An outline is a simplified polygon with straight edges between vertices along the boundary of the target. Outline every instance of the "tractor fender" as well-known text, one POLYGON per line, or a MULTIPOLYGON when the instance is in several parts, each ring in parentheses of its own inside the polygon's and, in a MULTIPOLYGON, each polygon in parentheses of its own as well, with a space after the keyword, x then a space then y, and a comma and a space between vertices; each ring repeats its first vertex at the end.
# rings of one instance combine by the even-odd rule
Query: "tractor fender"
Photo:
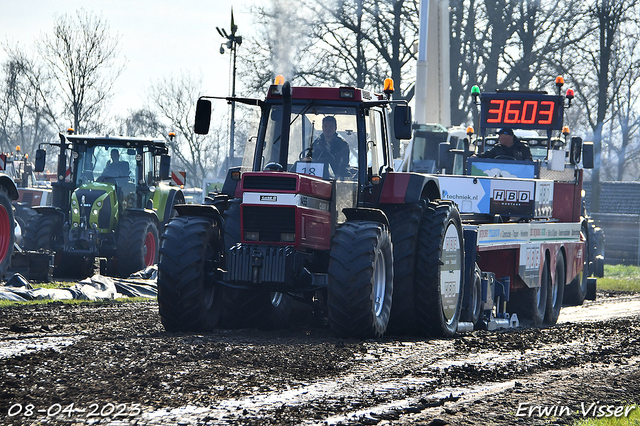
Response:
POLYGON ((382 210, 371 208, 346 208, 342 210, 348 221, 354 221, 358 220, 378 222, 383 224, 389 229, 389 221, 387 216, 382 210))
POLYGON ((64 223, 65 215, 63 211, 63 210, 58 207, 46 206, 35 206, 31 208, 37 212, 37 213, 42 215, 45 216, 58 216, 62 224, 63 221, 64 223))
POLYGON ((388 172, 385 177, 380 195, 380 203, 397 204, 412 203, 417 202, 423 199, 434 200, 440 199, 441 195, 437 178, 433 176, 416 173, 404 173, 388 172))
POLYGON ((3 173, 0 173, 0 186, 6 189, 8 196, 13 201, 18 199, 19 195, 17 187, 15 183, 11 177, 3 173))
POLYGON ((182 204, 174 206, 180 216, 201 216, 213 218, 219 226, 219 229, 223 229, 223 225, 224 221, 222 215, 220 211, 216 206, 207 204, 208 205, 200 204, 182 204))
POLYGON ((171 216, 172 209, 176 201, 184 204, 184 197, 183 192, 175 187, 172 187, 161 182, 157 187, 153 195, 153 207, 157 214, 159 222, 166 223, 171 216))
POLYGON ((155 221, 157 225, 159 223, 159 219, 157 214, 155 210, 150 209, 132 208, 126 210, 123 216, 139 216, 148 217, 155 221))

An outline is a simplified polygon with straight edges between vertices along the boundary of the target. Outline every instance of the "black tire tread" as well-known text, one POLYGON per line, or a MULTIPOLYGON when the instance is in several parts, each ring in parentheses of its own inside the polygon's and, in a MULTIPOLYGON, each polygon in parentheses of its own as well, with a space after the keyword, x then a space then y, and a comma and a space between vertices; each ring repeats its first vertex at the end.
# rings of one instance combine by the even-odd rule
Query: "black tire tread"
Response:
POLYGON ((458 210, 453 202, 446 200, 428 203, 420 228, 420 237, 418 247, 418 257, 416 269, 416 287, 415 294, 416 320, 414 332, 419 335, 427 335, 435 337, 452 337, 457 330, 457 325, 461 312, 463 293, 461 284, 456 317, 450 325, 445 324, 441 301, 439 283, 439 268, 442 256, 442 242, 445 236, 446 226, 450 218, 456 223, 459 233, 461 248, 461 265, 464 265, 464 258, 461 222, 458 210))
MULTIPOLYGON (((386 330, 388 322, 393 287, 387 285, 387 291, 383 311, 377 319, 372 308, 372 289, 373 263, 376 249, 387 243, 391 244, 389 233, 384 227, 375 222, 362 222, 346 222, 337 230, 332 243, 329 265, 328 312, 329 321, 332 331, 341 337, 377 338, 382 336, 386 330)), ((387 274, 388 279, 393 280, 393 261, 386 267, 391 269, 391 275, 387 274)))
POLYGON ((156 254, 155 259, 158 259, 159 238, 157 225, 153 219, 142 216, 133 215, 123 218, 118 229, 116 263, 117 275, 121 277, 128 277, 133 273, 141 270, 145 268, 144 254, 143 250, 146 236, 149 231, 154 233, 156 245, 156 254))
POLYGON ((213 292, 214 301, 211 307, 205 306, 204 295, 206 291, 205 286, 214 284, 205 282, 207 262, 212 254, 207 249, 213 241, 212 247, 216 246, 216 238, 220 238, 215 222, 211 218, 183 216, 173 218, 167 225, 161 239, 158 268, 158 302, 161 321, 167 331, 210 331, 217 325, 220 309, 220 298, 218 288, 214 288, 213 292))

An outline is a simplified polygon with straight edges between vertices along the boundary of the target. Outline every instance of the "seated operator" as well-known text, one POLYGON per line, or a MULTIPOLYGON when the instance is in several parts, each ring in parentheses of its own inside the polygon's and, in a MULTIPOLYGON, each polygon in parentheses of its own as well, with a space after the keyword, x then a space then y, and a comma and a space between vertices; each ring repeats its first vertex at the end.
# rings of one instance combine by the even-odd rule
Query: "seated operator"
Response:
POLYGON ((322 134, 313 142, 310 154, 314 160, 328 162, 331 166, 336 176, 345 176, 347 172, 347 168, 349 159, 349 146, 346 140, 337 134, 337 122, 334 116, 325 116, 322 121, 322 134))
POLYGON ((514 134, 513 130, 510 128, 503 128, 498 131, 499 139, 498 143, 491 150, 477 155, 480 158, 495 158, 501 156, 510 157, 516 160, 532 160, 532 156, 528 145, 520 141, 514 134))
POLYGON ((122 177, 129 177, 130 170, 128 162, 124 161, 120 161, 119 151, 116 149, 112 149, 110 155, 111 153, 111 160, 107 162, 106 166, 103 171, 102 174, 103 177, 109 177, 113 178, 122 177))

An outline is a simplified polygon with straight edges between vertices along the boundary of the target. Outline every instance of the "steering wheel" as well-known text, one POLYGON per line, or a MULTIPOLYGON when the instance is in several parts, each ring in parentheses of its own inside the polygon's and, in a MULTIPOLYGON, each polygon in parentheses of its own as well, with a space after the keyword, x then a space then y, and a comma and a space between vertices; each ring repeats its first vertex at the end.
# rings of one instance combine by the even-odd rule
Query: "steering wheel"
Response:
POLYGON ((505 159, 517 161, 518 160, 514 157, 506 155, 499 155, 493 158, 496 159, 505 159))
POLYGON ((306 159, 311 159, 312 152, 312 148, 310 147, 309 147, 302 150, 299 155, 299 160, 302 161, 306 159))

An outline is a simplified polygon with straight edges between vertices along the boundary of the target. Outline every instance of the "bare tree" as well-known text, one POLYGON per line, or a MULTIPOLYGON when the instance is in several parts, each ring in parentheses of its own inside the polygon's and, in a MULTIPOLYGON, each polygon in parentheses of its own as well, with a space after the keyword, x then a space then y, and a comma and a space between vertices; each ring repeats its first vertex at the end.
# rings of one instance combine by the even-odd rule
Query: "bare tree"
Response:
POLYGON ((48 65, 59 87, 65 114, 72 123, 76 132, 99 131, 103 124, 99 121, 101 110, 110 95, 115 81, 125 67, 119 60, 119 36, 112 36, 107 23, 100 17, 81 9, 76 12, 75 19, 65 14, 56 20, 52 36, 45 36, 41 46, 41 55, 48 65))
POLYGON ((191 185, 199 186, 204 177, 213 176, 217 174, 226 155, 225 149, 227 145, 223 142, 223 138, 226 133, 222 128, 222 123, 213 123, 213 129, 209 135, 197 135, 193 127, 196 102, 201 93, 201 81, 187 75, 176 77, 166 78, 156 83, 151 87, 149 97, 149 106, 143 115, 148 125, 156 126, 156 135, 160 135, 170 142, 172 156, 175 162, 175 167, 183 167, 187 173, 187 179, 191 185), (168 132, 175 132, 176 136, 172 139, 168 137, 168 132))
POLYGON ((3 75, 0 108, 0 146, 3 151, 8 152, 12 151, 16 145, 21 146, 22 152, 29 154, 34 152, 38 144, 42 142, 49 142, 54 135, 56 124, 51 102, 52 85, 49 76, 40 64, 16 46, 12 47, 5 45, 4 48, 9 58, 2 66, 3 75))

